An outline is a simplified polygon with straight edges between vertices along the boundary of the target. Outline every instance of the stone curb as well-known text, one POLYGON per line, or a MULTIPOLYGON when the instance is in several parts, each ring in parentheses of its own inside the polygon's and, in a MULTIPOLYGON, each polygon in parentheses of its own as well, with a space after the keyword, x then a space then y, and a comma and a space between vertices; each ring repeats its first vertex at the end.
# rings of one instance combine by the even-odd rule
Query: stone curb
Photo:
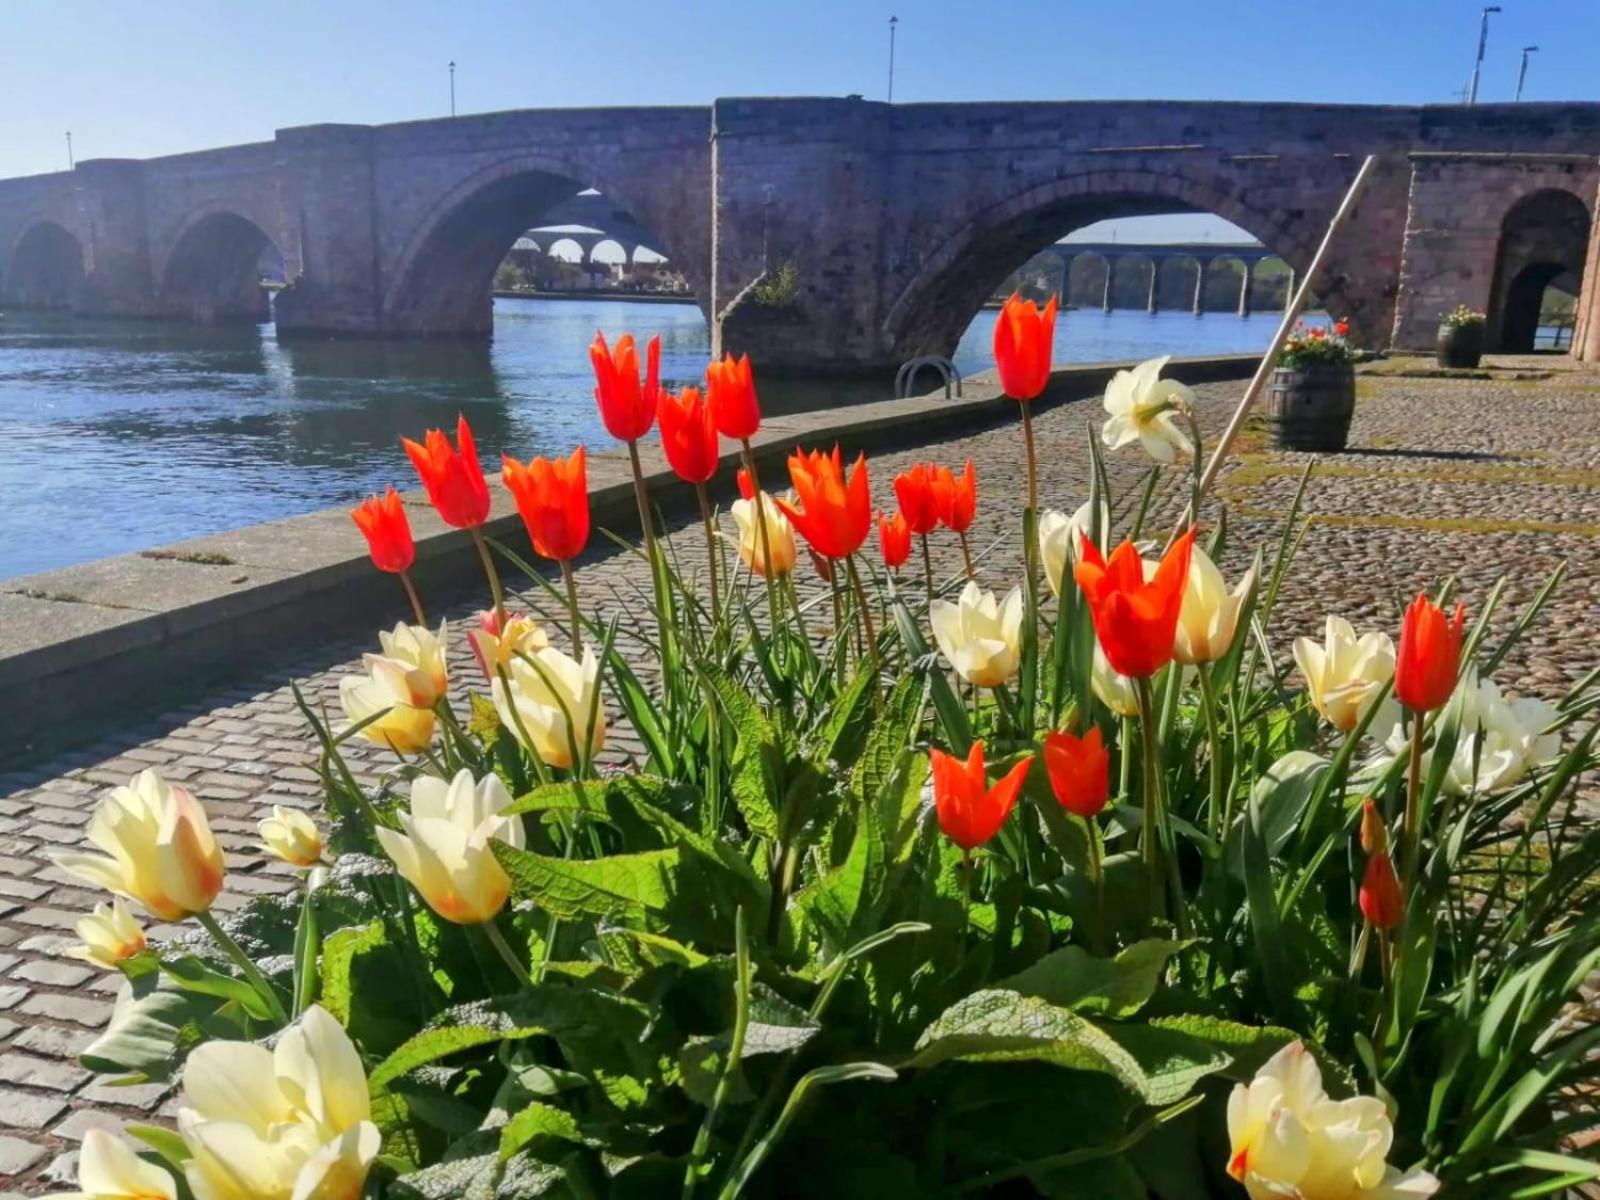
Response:
MULTIPOLYGON (((140 711, 158 711, 202 685, 215 685, 272 668, 315 643, 367 632, 405 611, 398 582, 374 570, 344 508, 264 523, 150 550, 0 582, 0 692, 20 698, 0 735, 0 764, 13 764, 91 738, 140 711)), ((946 400, 940 393, 767 418, 753 446, 770 483, 794 446, 839 443, 849 452, 910 445, 1014 418, 1016 406, 985 375, 967 381, 967 398, 946 400)), ((483 588, 470 536, 441 523, 419 491, 405 495, 418 549, 412 576, 431 610, 483 588)), ((594 525, 634 533, 637 513, 626 452, 618 449, 591 454, 588 467, 594 525)), ((1090 364, 1058 370, 1036 405, 1046 407, 1099 395, 1120 364, 1090 364)), ((1172 359, 1165 374, 1191 384, 1249 377, 1259 360, 1253 355, 1172 359)), ((677 482, 654 440, 640 447, 653 502, 670 516, 689 509, 694 493, 677 482)), ((494 503, 485 533, 525 548, 527 536, 493 465, 493 449, 480 448, 494 503)), ((736 455, 727 453, 718 481, 723 494, 731 495, 736 455)), ((602 538, 594 538, 592 554, 611 553, 602 538)), ((396 478, 410 473, 396 448, 396 478)))

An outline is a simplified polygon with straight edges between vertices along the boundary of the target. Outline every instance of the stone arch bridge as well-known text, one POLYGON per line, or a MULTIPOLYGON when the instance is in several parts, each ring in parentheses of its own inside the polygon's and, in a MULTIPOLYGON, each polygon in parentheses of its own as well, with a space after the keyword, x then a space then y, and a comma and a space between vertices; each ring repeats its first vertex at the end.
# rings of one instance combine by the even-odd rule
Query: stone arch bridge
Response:
POLYGON ((1368 345, 1425 344, 1442 312, 1460 303, 1491 309, 1495 330, 1521 331, 1527 317, 1504 310, 1543 290, 1537 280, 1584 279, 1580 315, 1596 305, 1592 221, 1600 177, 1600 104, 1422 107, 1176 102, 964 103, 893 106, 855 99, 720 99, 709 107, 526 110, 377 126, 324 125, 281 130, 268 142, 146 160, 90 159, 69 172, 0 181, 0 305, 203 320, 262 316, 259 263, 280 259, 288 283, 274 305, 280 334, 487 336, 493 271, 516 237, 558 204, 592 187, 629 213, 684 273, 710 323, 716 349, 750 350, 768 371, 876 373, 919 354, 947 354, 992 289, 1013 269, 1075 228, 1109 217, 1204 210, 1228 218, 1301 273, 1363 155, 1378 154, 1381 166, 1316 289, 1368 345), (792 288, 754 288, 781 268, 792 288), (1546 215, 1563 230, 1545 237, 1546 215))

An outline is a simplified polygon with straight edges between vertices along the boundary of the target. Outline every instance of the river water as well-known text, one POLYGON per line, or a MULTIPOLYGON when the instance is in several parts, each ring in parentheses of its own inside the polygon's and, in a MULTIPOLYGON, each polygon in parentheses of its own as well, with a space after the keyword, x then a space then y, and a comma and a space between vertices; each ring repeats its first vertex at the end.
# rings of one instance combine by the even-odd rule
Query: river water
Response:
MULTIPOLYGON (((497 301, 493 342, 475 347, 435 342, 330 341, 277 343, 271 326, 213 327, 12 313, 0 317, 0 580, 357 500, 388 483, 417 485, 398 441, 467 414, 489 468, 502 450, 524 457, 609 442, 595 412, 586 348, 596 329, 662 334, 664 380, 689 383, 702 375, 709 345, 707 328, 696 306, 625 301, 509 299, 497 301)), ((1086 362, 1258 350, 1270 340, 1277 316, 1073 311, 1058 321, 1056 360, 1086 362)), ((768 407, 817 407, 859 397, 841 384, 762 389, 768 407)), ((955 361, 967 373, 989 367, 993 312, 984 312, 964 336, 955 361)))

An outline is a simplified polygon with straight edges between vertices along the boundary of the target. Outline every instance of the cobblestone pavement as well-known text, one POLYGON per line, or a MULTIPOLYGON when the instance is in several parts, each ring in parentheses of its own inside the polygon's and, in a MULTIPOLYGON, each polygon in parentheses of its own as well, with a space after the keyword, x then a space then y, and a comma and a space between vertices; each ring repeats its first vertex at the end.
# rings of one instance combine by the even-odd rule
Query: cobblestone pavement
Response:
MULTIPOLYGON (((1361 627, 1397 628, 1401 597, 1453 571, 1469 605, 1480 604, 1498 575, 1509 576, 1500 629, 1561 561, 1572 565, 1552 612, 1498 675, 1514 689, 1554 696, 1600 661, 1591 626, 1600 605, 1600 577, 1591 564, 1600 539, 1600 374, 1553 358, 1516 364, 1547 378, 1447 379, 1364 373, 1349 453, 1323 459, 1306 491, 1304 510, 1311 520, 1269 636, 1281 656, 1293 635, 1318 632, 1324 612, 1341 611, 1361 627)), ((76 917, 102 898, 46 863, 46 851, 78 843, 97 796, 152 764, 199 795, 227 852, 229 875, 221 910, 292 884, 292 871, 262 857, 254 824, 272 802, 311 808, 316 802, 311 740, 287 687, 292 679, 336 712, 337 679, 353 670, 366 644, 346 642, 308 649, 291 668, 136 723, 92 745, 0 779, 0 1185, 29 1195, 71 1182, 71 1152, 85 1130, 164 1116, 168 1102, 160 1086, 111 1087, 93 1081, 74 1058, 108 1017, 119 977, 63 957, 76 917)), ((1009 587, 1019 573, 1016 521, 1024 488, 1019 430, 1011 425, 872 458, 875 498, 888 505, 893 475, 918 459, 976 460, 981 495, 973 545, 986 548, 979 566, 986 586, 1009 587)), ((1275 543, 1306 457, 1268 452, 1254 422, 1217 494, 1230 511, 1226 576, 1234 578, 1258 543, 1275 543)), ((1101 417, 1097 404, 1061 407, 1037 419, 1043 504, 1071 511, 1086 497, 1086 439, 1101 417)), ((614 553, 583 564, 578 577, 584 597, 640 611, 638 558, 614 553)), ((1201 388, 1200 421, 1213 439, 1241 389, 1237 384, 1201 388)), ((1108 457, 1114 488, 1133 494, 1148 464, 1132 446, 1108 457)), ((454 636, 451 659, 458 706, 479 677, 462 638, 454 636)), ((701 530, 691 522, 668 538, 686 564, 702 562, 701 530)), ((1186 479, 1175 478, 1153 517, 1168 529, 1186 495, 1186 479)), ((937 572, 953 577, 960 563, 953 537, 935 538, 937 572)), ((365 783, 394 765, 373 749, 351 756, 365 783)), ((374 615, 374 626, 403 616, 398 588, 393 610, 374 615)))

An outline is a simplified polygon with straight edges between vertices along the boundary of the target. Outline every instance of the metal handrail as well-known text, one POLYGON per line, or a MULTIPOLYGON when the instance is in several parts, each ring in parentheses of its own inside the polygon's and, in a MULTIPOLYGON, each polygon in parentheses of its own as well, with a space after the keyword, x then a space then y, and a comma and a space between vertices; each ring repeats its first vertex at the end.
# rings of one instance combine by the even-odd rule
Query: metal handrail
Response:
POLYGON ((936 355, 925 355, 912 358, 901 365, 895 379, 895 398, 905 398, 913 394, 911 389, 919 372, 925 369, 932 369, 941 376, 946 400, 952 398, 952 385, 955 397, 963 397, 963 383, 961 374, 949 358, 936 355))

